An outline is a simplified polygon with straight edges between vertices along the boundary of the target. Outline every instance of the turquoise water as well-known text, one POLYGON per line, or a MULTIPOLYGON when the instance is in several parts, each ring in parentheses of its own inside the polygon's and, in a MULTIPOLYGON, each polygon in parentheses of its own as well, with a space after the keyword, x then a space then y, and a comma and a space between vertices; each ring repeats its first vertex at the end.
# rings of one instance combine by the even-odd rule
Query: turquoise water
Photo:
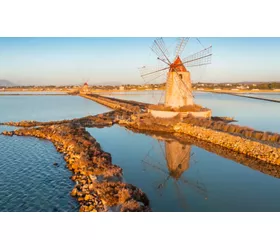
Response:
MULTIPOLYGON (((149 197, 153 211, 280 211, 280 180, 193 145, 182 144, 171 139, 165 140, 142 134, 137 134, 118 126, 108 128, 98 129, 87 129, 101 145, 104 150, 111 153, 113 162, 123 168, 124 177, 127 182, 135 185, 143 190, 149 197)), ((0 136, 0 211, 77 211, 77 202, 69 195, 74 185, 70 179, 71 173, 65 166, 62 156, 57 153, 53 145, 48 141, 25 137, 8 137, 0 136), (53 166, 55 162, 59 163, 58 167, 53 166)), ((0 122, 14 120, 38 120, 43 121, 67 119, 105 112, 110 110, 87 99, 73 96, 0 96, 0 122)), ((261 129, 279 131, 279 123, 278 104, 232 96, 203 93, 196 93, 196 102, 213 109, 213 115, 234 116, 239 123, 261 129)), ((142 95, 138 92, 133 95, 113 95, 119 98, 153 102, 154 97, 161 92, 155 92, 151 95, 142 95)), ((0 126, 0 131, 9 128, 0 126)))

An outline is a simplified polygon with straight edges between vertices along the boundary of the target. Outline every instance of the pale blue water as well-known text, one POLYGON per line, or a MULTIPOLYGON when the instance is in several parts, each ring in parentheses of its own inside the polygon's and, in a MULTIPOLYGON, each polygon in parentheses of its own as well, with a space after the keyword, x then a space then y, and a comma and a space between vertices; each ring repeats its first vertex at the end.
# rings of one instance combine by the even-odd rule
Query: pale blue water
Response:
POLYGON ((29 120, 46 121, 55 120, 72 119, 109 111, 109 109, 91 101, 87 99, 76 96, 0 96, 0 122, 14 121, 29 120))
POLYGON ((66 93, 60 92, 56 91, 58 92, 44 91, 22 91, 18 92, 14 91, 1 91, 0 89, 0 95, 65 95, 66 93))
POLYGON ((274 100, 280 101, 280 94, 279 92, 277 93, 249 93, 243 94, 241 95, 248 96, 257 97, 269 99, 274 100))
POLYGON ((185 159, 190 166, 176 179, 170 172, 168 168, 170 165, 166 154, 165 141, 159 141, 155 138, 142 134, 135 134, 121 127, 115 125, 114 127, 100 129, 96 128, 90 128, 86 129, 98 140, 104 150, 111 153, 114 164, 120 165, 123 169, 124 176, 126 181, 135 185, 143 190, 149 197, 153 211, 280 211, 280 180, 209 152, 196 146, 186 145, 191 148, 191 153, 188 155, 188 149, 181 152, 176 148, 170 151, 179 159, 185 159))
MULTIPOLYGON (((168 144, 146 135, 134 133, 118 126, 108 128, 98 129, 88 129, 105 150, 112 154, 113 162, 123 168, 124 177, 126 181, 140 187, 149 197, 153 211, 280 211, 280 180, 214 154, 195 146, 175 144, 180 147, 168 151, 165 147, 168 144), (176 159, 184 160, 184 164, 171 164, 167 157, 166 152, 171 152, 176 159)), ((77 203, 69 196, 74 184, 69 178, 71 174, 66 167, 61 155, 57 153, 50 142, 34 138, 20 137, 8 137, 0 136, 0 211, 77 211, 77 203), (54 162, 59 162, 59 167, 52 166, 54 162)), ((110 110, 87 99, 73 96, 0 96, 0 121, 38 120, 43 121, 67 119, 105 112, 110 110)), ((225 95, 219 95, 203 93, 196 93, 196 103, 212 108, 214 115, 233 116, 242 124, 261 129, 266 128, 273 131, 279 131, 279 104, 225 95)), ((114 95, 119 98, 153 102, 157 91, 152 97, 148 95, 114 95)), ((8 128, 1 126, 0 131, 8 128)))
MULTIPOLYGON (((57 211, 78 211, 78 203, 69 194, 74 186, 74 182, 70 180, 71 172, 66 168, 66 164, 61 154, 58 153, 51 142, 30 137, 7 137, 0 135, 0 211, 18 212, 23 211, 33 212, 42 211, 48 212, 57 211), (58 163, 58 166, 54 166, 53 163, 58 163)), ((0 131, 14 129, 8 127, 0 126, 0 131)))
MULTIPOLYGON (((0 135, 0 211, 78 211, 78 203, 69 195, 75 184, 70 178, 72 173, 67 169, 62 155, 58 153, 51 142, 31 137, 17 137, 19 136, 8 137, 0 135), (58 163, 58 166, 54 166, 53 163, 58 163)), ((107 108, 86 99, 75 96, 0 96, 0 122, 8 121, 33 120, 45 121, 77 118, 92 114, 109 111, 107 108)), ((0 126, 0 132, 7 130, 13 130, 14 127, 0 126)))

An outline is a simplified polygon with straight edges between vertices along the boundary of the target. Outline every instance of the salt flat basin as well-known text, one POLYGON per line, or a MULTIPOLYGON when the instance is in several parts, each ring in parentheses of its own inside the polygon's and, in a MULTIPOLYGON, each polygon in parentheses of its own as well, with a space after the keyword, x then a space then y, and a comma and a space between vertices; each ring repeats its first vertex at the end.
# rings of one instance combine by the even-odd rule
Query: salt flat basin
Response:
POLYGON ((181 117, 185 117, 189 115, 191 115, 195 117, 197 117, 210 118, 212 114, 211 110, 200 111, 192 112, 191 111, 185 112, 167 111, 162 111, 158 110, 148 109, 148 112, 152 114, 152 116, 156 117, 157 118, 172 118, 180 114, 181 117))

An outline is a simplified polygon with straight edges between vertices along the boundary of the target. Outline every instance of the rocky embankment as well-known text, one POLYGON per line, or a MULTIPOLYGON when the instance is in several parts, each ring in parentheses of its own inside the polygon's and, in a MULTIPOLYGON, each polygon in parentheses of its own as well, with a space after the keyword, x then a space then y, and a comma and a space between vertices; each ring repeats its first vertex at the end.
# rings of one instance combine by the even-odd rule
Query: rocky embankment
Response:
POLYGON ((85 94, 80 94, 80 96, 94 101, 98 103, 113 109, 116 110, 120 110, 127 111, 133 113, 140 113, 148 107, 148 104, 143 103, 134 101, 120 100, 120 99, 105 97, 98 95, 94 94, 90 94, 84 95, 85 94))
MULTIPOLYGON (((280 144, 280 134, 276 133, 269 132, 263 131, 259 131, 249 127, 244 126, 240 126, 236 124, 230 124, 235 119, 227 117, 212 117, 211 119, 203 118, 198 118, 190 116, 188 117, 184 117, 183 120, 178 118, 163 120, 165 119, 144 119, 149 128, 150 123, 158 124, 154 127, 160 131, 171 132, 175 132, 173 128, 175 124, 180 122, 190 124, 195 126, 223 132, 247 138, 251 140, 262 141, 276 144, 280 144)), ((144 121, 142 117, 148 117, 146 112, 149 104, 140 102, 123 100, 114 98, 111 98, 94 94, 88 95, 81 95, 81 96, 92 100, 106 106, 116 110, 124 111, 122 115, 126 112, 131 113, 128 115, 138 115, 138 120, 144 121)), ((144 123, 140 121, 142 124, 142 128, 144 127, 144 123)))
POLYGON ((237 125, 238 124, 229 124, 229 122, 221 119, 219 120, 216 116, 214 119, 198 118, 193 117, 189 116, 191 117, 185 117, 182 122, 185 123, 193 125, 218 131, 225 132, 236 135, 244 137, 249 139, 263 141, 273 143, 280 143, 280 134, 276 133, 260 131, 254 129, 249 127, 237 125))
MULTIPOLYGON (((228 132, 224 132, 216 130, 211 127, 207 128, 200 125, 195 125, 190 122, 182 121, 174 119, 165 119, 155 118, 150 115, 146 115, 136 116, 132 116, 132 119, 130 121, 124 120, 119 121, 119 124, 128 128, 132 129, 136 129, 139 131, 151 131, 164 132, 181 135, 186 135, 191 136, 197 139, 211 143, 245 155, 248 157, 252 157, 267 163, 279 166, 280 164, 280 151, 279 147, 270 145, 266 144, 259 140, 254 140, 245 137, 240 134, 232 134, 228 132)), ((195 118, 190 118, 196 121, 200 121, 195 118)), ((211 120, 208 120, 209 124, 211 123, 211 120)))
MULTIPOLYGON (((145 131, 144 133, 157 139, 158 140, 162 140, 166 141, 171 140, 175 140, 182 144, 194 145, 201 148, 225 158, 239 163, 250 168, 261 172, 268 175, 272 176, 276 178, 280 178, 280 166, 268 163, 262 160, 257 159, 252 157, 249 157, 245 155, 224 147, 217 144, 213 144, 209 142, 202 140, 196 138, 185 134, 176 133, 170 134, 170 133, 150 131, 145 131)), ((144 132, 139 130, 133 129, 133 132, 138 133, 142 133, 144 132)))
POLYGON ((100 127, 111 126, 116 123, 121 119, 129 119, 131 113, 118 111, 116 110, 117 111, 113 111, 93 116, 89 116, 70 120, 52 121, 47 122, 33 121, 8 122, 0 123, 0 125, 3 125, 19 127, 26 127, 24 128, 30 127, 41 126, 62 125, 73 124, 73 125, 85 127, 100 127))
POLYGON ((13 132, 3 132, 4 135, 13 135, 34 136, 52 141, 59 152, 63 153, 69 169, 73 172, 72 180, 76 181, 76 185, 72 192, 73 196, 77 197, 80 204, 80 211, 150 211, 148 198, 142 191, 132 185, 124 183, 122 179, 122 169, 112 163, 110 154, 104 152, 94 138, 86 131, 84 127, 102 127, 118 124, 134 131, 144 133, 148 132, 167 133, 182 141, 189 139, 197 145, 236 161, 270 175, 280 178, 280 134, 260 131, 230 123, 232 119, 217 117, 211 119, 186 117, 182 120, 179 116, 171 119, 154 118, 147 111, 147 104, 105 97, 93 95, 80 95, 116 110, 107 113, 70 120, 46 122, 27 121, 2 123, 1 125, 27 127, 13 132))
POLYGON ((122 176, 122 169, 112 163, 111 155, 103 151, 97 141, 86 131, 84 127, 71 123, 55 125, 20 129, 10 132, 2 132, 3 135, 11 136, 15 135, 22 136, 32 136, 49 140, 53 142, 58 152, 63 154, 68 167, 73 172, 72 180, 77 183, 71 193, 72 196, 76 197, 80 205, 80 211, 88 212, 103 211, 151 211, 149 205, 149 201, 147 197, 141 190, 130 184, 124 183, 122 176))

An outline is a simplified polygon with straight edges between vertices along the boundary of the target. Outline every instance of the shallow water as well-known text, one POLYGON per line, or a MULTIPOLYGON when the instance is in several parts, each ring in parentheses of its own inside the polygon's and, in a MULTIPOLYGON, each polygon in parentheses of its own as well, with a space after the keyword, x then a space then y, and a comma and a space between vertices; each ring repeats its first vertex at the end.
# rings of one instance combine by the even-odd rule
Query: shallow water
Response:
MULTIPOLYGON (((0 135, 0 211, 78 211, 78 203, 69 195, 75 184, 70 178, 71 172, 66 168, 66 164, 61 154, 58 153, 51 142, 31 137, 20 137, 16 136, 10 137, 0 135), (53 163, 58 163, 58 166, 54 166, 53 163)), ((110 111, 107 108, 86 99, 75 96, 0 96, 0 122, 9 121, 32 120, 46 121, 55 120, 69 119, 110 111)), ((5 126, 0 126, 0 132, 7 130, 12 130, 16 128, 5 126)))
POLYGON ((0 96, 0 122, 30 120, 45 121, 58 120, 78 118, 86 116, 109 111, 109 109, 103 106, 93 102, 87 99, 76 96, 0 96))
POLYGON ((231 160, 222 157, 193 145, 187 144, 182 144, 174 140, 167 140, 163 141, 143 134, 136 134, 121 127, 117 126, 101 129, 95 128, 89 128, 87 129, 97 140, 105 151, 110 152, 112 156, 113 163, 120 165, 123 169, 125 181, 134 185, 142 189, 149 197, 153 211, 280 211, 280 180, 271 176, 267 175, 231 160))
MULTIPOLYGON (((0 134, 0 211, 34 212, 41 211, 49 212, 56 211, 78 211, 78 203, 69 194, 74 186, 74 182, 70 180, 71 172, 66 168, 66 164, 61 154, 58 153, 51 142, 31 137, 17 137, 19 136, 7 137, 0 134), (55 162, 59 166, 53 166, 55 162)), ((13 129, 1 126, 0 131, 13 129)))
MULTIPOLYGON (((160 141, 148 135, 134 133, 118 126, 108 128, 98 129, 87 129, 101 145, 104 150, 112 154, 113 162, 123 168, 125 180, 140 188, 148 195, 153 211, 280 211, 280 180, 193 145, 184 145, 172 140, 160 141)), ((68 178, 72 175, 66 167, 62 157, 50 142, 29 137, 8 137, 0 136, 0 211, 77 211, 77 202, 69 195, 75 184, 68 178), (60 163, 58 167, 53 166, 54 162, 60 163)), ((77 96, 0 96, 0 122, 8 121, 33 120, 46 121, 76 118, 109 111, 109 109, 91 101, 77 96)), ((279 104, 220 94, 200 93, 195 93, 196 103, 212 108, 214 115, 235 117, 240 124, 247 125, 257 128, 280 132, 279 104)), ((143 95, 139 92, 113 96, 118 98, 157 103, 162 94, 159 90, 143 95)), ((14 128, 0 126, 0 131, 14 128)))

